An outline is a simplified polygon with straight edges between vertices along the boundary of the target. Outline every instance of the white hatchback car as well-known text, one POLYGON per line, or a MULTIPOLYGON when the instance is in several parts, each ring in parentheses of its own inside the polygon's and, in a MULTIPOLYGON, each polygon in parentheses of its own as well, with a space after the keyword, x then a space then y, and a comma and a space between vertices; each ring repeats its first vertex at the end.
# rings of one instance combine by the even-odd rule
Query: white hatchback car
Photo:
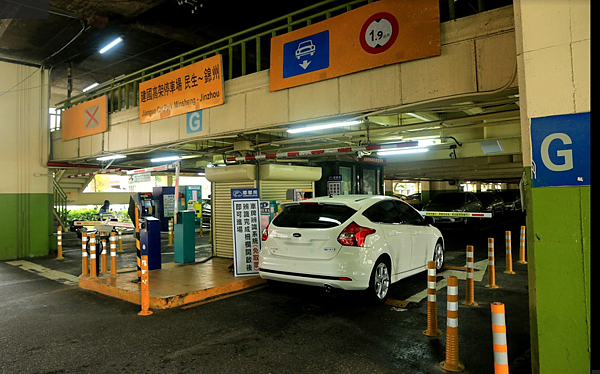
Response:
POLYGON ((283 209, 263 232, 262 247, 259 257, 259 275, 263 279, 350 290, 367 290, 375 300, 383 301, 387 298, 389 285, 407 277, 426 270, 428 261, 435 261, 438 270, 442 268, 444 260, 444 242, 441 232, 431 225, 431 217, 423 217, 419 212, 399 198, 388 196, 360 195, 344 195, 329 197, 322 197, 281 204, 283 209))

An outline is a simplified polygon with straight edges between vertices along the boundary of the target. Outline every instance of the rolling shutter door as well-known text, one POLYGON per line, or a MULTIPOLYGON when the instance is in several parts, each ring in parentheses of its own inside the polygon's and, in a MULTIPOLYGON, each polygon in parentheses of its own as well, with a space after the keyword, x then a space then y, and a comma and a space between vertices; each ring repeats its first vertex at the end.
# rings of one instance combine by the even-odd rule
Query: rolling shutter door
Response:
POLYGON ((265 181, 261 181, 259 191, 261 200, 275 200, 279 201, 286 200, 286 191, 289 189, 312 189, 314 192, 314 183, 311 181, 280 181, 269 180, 265 181))
POLYGON ((242 181, 240 182, 216 182, 212 183, 212 211, 213 227, 214 253, 216 257, 233 258, 233 232, 231 200, 231 188, 255 188, 255 181, 242 181))

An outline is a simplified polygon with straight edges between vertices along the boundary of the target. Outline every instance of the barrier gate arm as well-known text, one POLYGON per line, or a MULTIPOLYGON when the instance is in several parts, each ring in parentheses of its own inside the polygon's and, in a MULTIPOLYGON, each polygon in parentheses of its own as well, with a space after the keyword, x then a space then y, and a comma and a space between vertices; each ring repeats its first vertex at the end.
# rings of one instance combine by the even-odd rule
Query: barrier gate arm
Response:
POLYGON ((429 216, 460 217, 483 218, 492 218, 492 213, 476 212, 451 212, 421 211, 418 212, 423 216, 429 216))

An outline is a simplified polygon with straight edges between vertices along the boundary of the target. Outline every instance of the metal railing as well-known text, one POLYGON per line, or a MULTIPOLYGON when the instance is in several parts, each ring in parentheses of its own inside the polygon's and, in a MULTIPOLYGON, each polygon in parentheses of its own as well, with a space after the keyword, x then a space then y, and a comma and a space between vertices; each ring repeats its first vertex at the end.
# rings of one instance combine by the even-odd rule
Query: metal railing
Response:
POLYGON ((68 214, 67 205, 67 195, 55 179, 53 179, 54 202, 53 203, 54 209, 58 217, 59 223, 63 228, 66 228, 65 224, 67 223, 67 212, 68 214))
POLYGON ((108 112, 112 113, 138 106, 138 88, 140 83, 202 60, 219 54, 223 55, 224 69, 224 79, 226 80, 269 69, 270 39, 274 37, 291 31, 338 15, 374 1, 375 0, 356 0, 340 5, 325 9, 325 7, 337 0, 326 0, 302 9, 226 37, 140 70, 101 84, 91 90, 62 101, 56 104, 57 108, 63 110, 78 104, 108 94, 108 112))

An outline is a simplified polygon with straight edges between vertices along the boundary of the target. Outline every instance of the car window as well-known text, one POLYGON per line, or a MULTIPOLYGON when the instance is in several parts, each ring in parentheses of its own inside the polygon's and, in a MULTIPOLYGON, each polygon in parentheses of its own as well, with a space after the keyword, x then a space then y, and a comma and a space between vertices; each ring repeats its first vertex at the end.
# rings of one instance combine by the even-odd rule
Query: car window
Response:
POLYGON ((424 224, 424 219, 422 215, 406 203, 399 201, 394 201, 397 207, 401 214, 402 220, 408 224, 415 225, 420 225, 424 224))
POLYGON ((282 212, 277 215, 273 220, 273 224, 278 227, 301 228, 325 228, 338 226, 350 218, 356 211, 348 206, 331 204, 310 204, 303 203, 296 205, 289 205, 284 207, 282 212))
POLYGON ((364 212, 363 215, 372 222, 380 223, 397 224, 402 222, 402 219, 397 208, 392 200, 385 200, 373 205, 364 212))

